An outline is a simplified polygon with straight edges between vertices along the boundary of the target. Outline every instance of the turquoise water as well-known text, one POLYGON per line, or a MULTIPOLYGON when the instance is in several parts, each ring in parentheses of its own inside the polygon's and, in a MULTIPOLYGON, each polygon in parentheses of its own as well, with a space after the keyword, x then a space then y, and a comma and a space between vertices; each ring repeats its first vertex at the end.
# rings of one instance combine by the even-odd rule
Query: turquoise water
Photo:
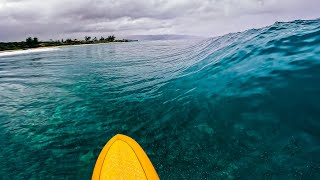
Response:
POLYGON ((162 179, 320 179, 320 20, 287 22, 277 23, 271 26, 204 40, 161 41, 105 44, 89 46, 49 49, 41 52, 33 51, 21 54, 0 54, 0 179, 90 179, 95 161, 101 149, 110 138, 119 132, 133 137, 146 151, 162 179))

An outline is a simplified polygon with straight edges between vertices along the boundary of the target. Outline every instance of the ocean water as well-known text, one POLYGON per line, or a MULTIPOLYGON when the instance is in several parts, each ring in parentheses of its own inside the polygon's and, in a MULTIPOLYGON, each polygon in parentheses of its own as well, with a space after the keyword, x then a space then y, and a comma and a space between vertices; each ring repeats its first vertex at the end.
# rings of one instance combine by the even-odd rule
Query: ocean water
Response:
POLYGON ((90 179, 96 158, 107 141, 118 132, 131 136, 144 148, 162 179, 320 179, 320 19, 307 21, 280 22, 261 29, 255 29, 214 38, 201 40, 158 41, 104 44, 89 46, 59 48, 43 51, 33 51, 22 54, 12 53, 0 54, 0 179, 90 179))

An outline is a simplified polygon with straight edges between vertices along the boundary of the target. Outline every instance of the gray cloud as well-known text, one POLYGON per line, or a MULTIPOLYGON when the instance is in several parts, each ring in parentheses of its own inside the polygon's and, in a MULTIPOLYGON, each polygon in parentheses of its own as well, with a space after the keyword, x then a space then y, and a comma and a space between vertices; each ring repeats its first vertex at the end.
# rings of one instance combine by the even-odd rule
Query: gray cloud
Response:
POLYGON ((286 21, 298 19, 310 19, 320 17, 320 2, 317 0, 282 0, 281 2, 274 0, 205 0, 201 1, 179 0, 67 0, 0 0, 0 41, 7 41, 22 40, 27 36, 37 36, 43 39, 70 37, 80 38, 86 35, 95 36, 113 34, 117 36, 122 36, 138 34, 183 34, 207 36, 214 36, 237 31, 269 25, 277 21, 286 21))

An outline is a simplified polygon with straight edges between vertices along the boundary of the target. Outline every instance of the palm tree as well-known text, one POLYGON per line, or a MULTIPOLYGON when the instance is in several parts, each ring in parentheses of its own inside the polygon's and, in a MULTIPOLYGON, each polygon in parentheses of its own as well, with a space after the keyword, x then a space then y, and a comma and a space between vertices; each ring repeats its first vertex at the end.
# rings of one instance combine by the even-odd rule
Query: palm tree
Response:
POLYGON ((30 37, 29 37, 26 39, 26 43, 27 47, 32 47, 30 48, 37 47, 39 43, 39 41, 37 37, 32 38, 30 37))
POLYGON ((32 38, 30 37, 29 36, 26 40, 26 44, 29 46, 31 46, 33 42, 32 38))
POLYGON ((68 44, 71 44, 73 42, 72 39, 69 38, 64 41, 68 44))
POLYGON ((91 37, 90 36, 86 36, 84 37, 86 42, 90 41, 91 37))
POLYGON ((39 41, 37 37, 34 37, 33 40, 33 44, 36 45, 40 42, 39 41))
POLYGON ((112 36, 108 36, 107 41, 112 42, 115 40, 115 36, 113 34, 112 36))

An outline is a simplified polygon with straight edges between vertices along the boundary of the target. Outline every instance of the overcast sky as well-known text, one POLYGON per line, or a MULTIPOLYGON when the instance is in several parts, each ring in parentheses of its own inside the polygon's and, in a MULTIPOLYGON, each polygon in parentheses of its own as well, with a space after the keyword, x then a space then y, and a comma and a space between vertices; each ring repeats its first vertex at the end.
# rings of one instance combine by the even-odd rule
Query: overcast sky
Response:
POLYGON ((86 35, 95 36, 114 34, 115 36, 122 37, 128 35, 171 34, 197 35, 204 36, 215 36, 273 24, 276 21, 288 21, 298 19, 314 19, 320 17, 320 0, 192 0, 86 0, 0 0, 0 41, 8 41, 23 40, 28 36, 36 36, 45 39, 68 38, 66 37, 79 38, 86 35))

